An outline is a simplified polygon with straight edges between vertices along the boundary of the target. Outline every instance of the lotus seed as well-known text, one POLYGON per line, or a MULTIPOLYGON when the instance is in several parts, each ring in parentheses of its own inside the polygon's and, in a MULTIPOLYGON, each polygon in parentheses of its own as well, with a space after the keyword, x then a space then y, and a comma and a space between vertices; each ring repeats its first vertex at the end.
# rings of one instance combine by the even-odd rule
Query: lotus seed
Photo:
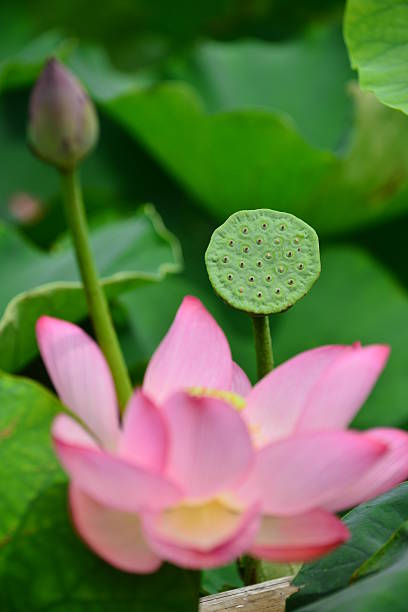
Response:
POLYGON ((213 235, 206 254, 206 263, 210 279, 217 293, 228 303, 234 307, 255 314, 269 314, 285 310, 306 294, 319 275, 320 265, 318 242, 315 231, 302 221, 287 213, 263 209, 259 210, 241 211, 232 215, 213 235))

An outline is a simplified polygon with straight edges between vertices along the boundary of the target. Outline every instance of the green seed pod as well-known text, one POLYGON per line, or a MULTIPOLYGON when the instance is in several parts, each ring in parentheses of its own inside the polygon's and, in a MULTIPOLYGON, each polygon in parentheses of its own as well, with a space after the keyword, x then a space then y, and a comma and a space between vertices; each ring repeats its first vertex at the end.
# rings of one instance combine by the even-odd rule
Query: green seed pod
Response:
POLYGON ((98 120, 94 106, 92 102, 80 83, 73 74, 55 59, 51 59, 47 63, 31 93, 29 111, 28 137, 31 148, 43 160, 62 169, 72 169, 94 146, 98 137, 98 120))
POLYGON ((319 276, 321 270, 318 238, 316 232, 307 224, 291 214, 264 209, 237 212, 229 217, 226 222, 214 231, 205 255, 205 260, 209 277, 215 291, 225 302, 237 309, 256 315, 266 315, 284 311, 293 305, 307 293, 319 276))

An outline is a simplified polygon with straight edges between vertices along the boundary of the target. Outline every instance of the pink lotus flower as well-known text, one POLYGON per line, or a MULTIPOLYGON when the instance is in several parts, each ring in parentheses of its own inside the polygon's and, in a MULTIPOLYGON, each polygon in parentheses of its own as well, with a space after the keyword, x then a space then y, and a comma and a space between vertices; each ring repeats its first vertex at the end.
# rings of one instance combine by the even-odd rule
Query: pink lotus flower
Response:
POLYGON ((152 572, 165 560, 190 568, 213 567, 230 561, 244 553, 279 562, 309 560, 325 553, 348 539, 347 529, 333 513, 382 493, 404 479, 408 472, 408 435, 399 430, 383 428, 362 433, 347 431, 346 427, 371 390, 388 357, 389 349, 382 345, 325 346, 302 353, 274 370, 252 388, 244 372, 233 362, 227 340, 218 325, 197 299, 188 296, 183 302, 173 324, 149 363, 141 390, 136 390, 120 423, 113 381, 101 350, 78 326, 44 316, 38 321, 37 334, 42 357, 61 400, 84 425, 64 414, 58 415, 53 425, 53 437, 58 457, 70 477, 70 502, 73 520, 80 535, 95 552, 116 567, 133 572, 152 572))

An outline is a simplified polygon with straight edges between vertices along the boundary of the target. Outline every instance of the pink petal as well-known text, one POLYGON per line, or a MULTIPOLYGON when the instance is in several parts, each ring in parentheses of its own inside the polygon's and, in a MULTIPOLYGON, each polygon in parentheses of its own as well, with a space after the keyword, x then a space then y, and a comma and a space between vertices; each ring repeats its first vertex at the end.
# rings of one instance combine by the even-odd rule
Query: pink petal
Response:
POLYGON ((251 549, 251 554, 263 559, 275 562, 294 562, 309 561, 326 553, 346 541, 349 537, 349 532, 343 523, 336 516, 321 510, 315 510, 307 513, 291 517, 277 517, 265 515, 262 520, 261 525, 254 544, 251 549))
POLYGON ((330 503, 345 487, 353 484, 366 474, 385 455, 386 447, 382 442, 366 435, 353 432, 341 431, 314 432, 296 435, 270 444, 259 451, 256 469, 256 480, 259 493, 262 497, 264 512, 269 514, 288 515, 299 514, 330 503))
POLYGON ((56 437, 63 439, 67 444, 78 445, 85 448, 89 448, 98 449, 99 447, 96 441, 80 424, 68 415, 61 413, 56 416, 53 423, 53 432, 56 437))
POLYGON ((214 567, 225 564, 235 559, 249 549, 259 528, 260 516, 256 507, 253 507, 241 515, 218 504, 218 509, 213 508, 206 512, 193 506, 179 510, 180 514, 176 516, 177 510, 171 515, 164 513, 157 515, 148 515, 144 517, 144 527, 151 546, 160 557, 183 567, 194 569, 214 567), (199 513, 196 518, 193 513, 199 513))
POLYGON ((214 495, 237 482, 251 467, 254 457, 249 434, 245 424, 240 415, 232 406, 220 399, 205 397, 194 397, 180 391, 171 397, 163 407, 163 413, 167 420, 170 440, 167 474, 171 480, 178 483, 189 499, 203 499, 214 495))
POLYGON ((357 346, 337 359, 323 374, 310 393, 306 404, 296 424, 296 431, 306 431, 322 429, 346 427, 366 400, 378 378, 384 368, 389 355, 389 347, 381 345, 371 345, 364 348, 357 346))
POLYGON ((99 439, 106 448, 114 448, 119 434, 119 424, 118 409, 114 384, 109 368, 103 355, 97 344, 79 327, 65 321, 43 316, 37 322, 36 331, 40 351, 50 377, 62 402, 82 420, 99 439))
POLYGON ((123 431, 119 442, 118 451, 119 455, 129 460, 134 462, 141 467, 145 467, 157 472, 161 472, 164 466, 168 444, 166 424, 162 415, 158 408, 139 390, 134 393, 127 406, 123 421, 123 431))
POLYGON ((249 394, 252 388, 251 384, 247 376, 243 370, 233 361, 232 379, 230 391, 239 395, 245 397, 249 394))
POLYGON ((182 302, 172 326, 154 354, 147 368, 142 389, 156 402, 162 402, 174 392, 194 387, 200 387, 229 390, 232 377, 232 361, 229 345, 221 329, 198 299, 188 296, 182 302))
POLYGON ((53 438, 57 454, 63 466, 76 486, 100 503, 125 512, 133 512, 145 509, 161 509, 178 501, 181 495, 180 491, 175 485, 159 475, 148 471, 124 459, 110 454, 99 449, 72 443, 71 437, 65 437, 58 417, 53 427, 53 438))
POLYGON ((309 350, 300 354, 274 369, 273 371, 256 384, 247 398, 247 407, 242 413, 256 433, 255 436, 258 442, 262 444, 287 436, 292 432, 303 410, 314 387, 328 368, 338 359, 354 350, 352 347, 332 345, 309 350))
POLYGON ((148 573, 156 571, 161 564, 161 560, 150 548, 143 534, 139 518, 137 514, 121 512, 100 504, 84 493, 77 486, 71 485, 70 490, 70 505, 75 526, 80 536, 96 554, 115 567, 123 571, 141 573, 148 573))
POLYGON ((327 507, 336 510, 350 508, 381 494, 407 479, 408 475, 408 434, 400 430, 388 428, 376 428, 364 434, 367 438, 382 442, 387 445, 387 450, 378 462, 369 470, 356 482, 339 493, 337 497, 331 500, 327 507))

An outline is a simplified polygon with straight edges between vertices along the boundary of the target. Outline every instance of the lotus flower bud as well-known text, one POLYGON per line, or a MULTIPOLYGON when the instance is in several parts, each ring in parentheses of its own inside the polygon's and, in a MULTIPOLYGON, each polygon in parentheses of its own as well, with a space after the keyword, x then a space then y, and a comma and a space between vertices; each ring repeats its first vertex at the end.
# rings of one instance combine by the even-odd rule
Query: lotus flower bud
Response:
POLYGON ((30 145, 36 154, 45 161, 62 169, 67 169, 71 168, 92 149, 98 139, 98 119, 93 103, 75 76, 55 59, 50 59, 47 63, 36 83, 30 97, 28 135, 30 145))

